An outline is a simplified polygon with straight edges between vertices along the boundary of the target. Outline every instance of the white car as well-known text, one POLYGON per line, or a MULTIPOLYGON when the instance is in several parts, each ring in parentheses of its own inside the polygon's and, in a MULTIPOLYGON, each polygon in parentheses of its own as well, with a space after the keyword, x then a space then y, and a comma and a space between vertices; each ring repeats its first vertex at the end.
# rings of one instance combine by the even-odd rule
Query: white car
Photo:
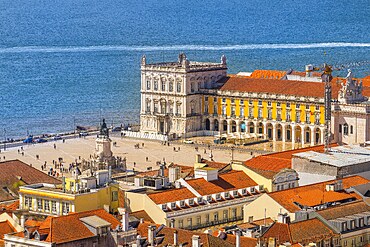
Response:
POLYGON ((193 141, 189 139, 182 141, 186 144, 194 144, 194 141, 193 141))

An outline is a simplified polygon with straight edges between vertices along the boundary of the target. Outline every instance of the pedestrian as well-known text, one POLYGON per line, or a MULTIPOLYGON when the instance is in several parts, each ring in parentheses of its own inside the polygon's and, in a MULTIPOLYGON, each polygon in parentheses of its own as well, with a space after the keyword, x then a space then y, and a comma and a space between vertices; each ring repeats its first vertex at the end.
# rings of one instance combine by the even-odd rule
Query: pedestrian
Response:
POLYGON ((56 144, 54 143, 53 147, 54 145, 54 149, 56 149, 56 144))
POLYGON ((148 157, 146 157, 146 162, 148 162, 148 157))
POLYGON ((3 157, 4 161, 6 158, 4 155, 3 157))
POLYGON ((204 154, 206 154, 207 153, 205 148, 204 150, 204 154))
POLYGON ((39 159, 39 155, 37 153, 36 155, 36 159, 39 159))
POLYGON ((63 143, 65 143, 65 139, 63 137, 63 143))
POLYGON ((133 164, 134 168, 136 166, 136 162, 134 162, 133 164))
POLYGON ((23 151, 23 147, 21 147, 22 152, 23 151))
POLYGON ((142 143, 142 147, 144 147, 144 143, 142 143))
POLYGON ((20 153, 20 149, 18 149, 18 155, 20 153))
POLYGON ((176 151, 176 149, 177 148, 173 147, 173 151, 176 151))
POLYGON ((22 152, 22 156, 24 156, 24 152, 22 152))
POLYGON ((180 147, 178 147, 178 151, 180 151, 180 147))
POLYGON ((170 144, 171 143, 167 142, 167 145, 170 146, 170 144))

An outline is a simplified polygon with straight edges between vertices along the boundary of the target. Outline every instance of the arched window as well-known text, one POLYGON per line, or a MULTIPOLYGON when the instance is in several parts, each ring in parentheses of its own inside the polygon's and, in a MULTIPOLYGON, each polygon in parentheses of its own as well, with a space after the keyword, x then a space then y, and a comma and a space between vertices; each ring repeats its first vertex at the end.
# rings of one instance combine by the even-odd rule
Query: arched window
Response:
POLYGON ((346 122, 343 126, 343 133, 344 135, 348 135, 348 125, 346 122))
POLYGON ((172 92, 173 90, 173 83, 171 80, 169 83, 169 92, 172 92))
POLYGON ((154 90, 156 90, 157 92, 158 88, 158 80, 154 80, 154 90))
POLYGON ((177 82, 177 92, 181 92, 181 82, 177 82))
POLYGON ((151 81, 149 77, 146 82, 146 86, 147 90, 150 90, 151 86, 151 81))
POLYGON ((161 85, 161 90, 164 91, 166 90, 166 81, 163 79, 162 78, 161 85))

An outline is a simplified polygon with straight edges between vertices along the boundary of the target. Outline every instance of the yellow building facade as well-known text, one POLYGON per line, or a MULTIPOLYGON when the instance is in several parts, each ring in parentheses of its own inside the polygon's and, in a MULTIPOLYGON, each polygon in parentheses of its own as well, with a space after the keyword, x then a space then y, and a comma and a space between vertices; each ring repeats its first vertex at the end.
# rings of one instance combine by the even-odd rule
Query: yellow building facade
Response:
MULTIPOLYGON (((20 209, 26 210, 40 214, 47 215, 65 215, 71 212, 80 212, 102 208, 109 209, 110 212, 116 212, 119 205, 118 196, 119 187, 117 183, 111 183, 103 187, 97 187, 93 189, 83 189, 72 191, 67 185, 64 190, 63 187, 50 184, 37 184, 24 186, 20 187, 19 193, 20 203, 20 209)), ((79 181, 73 180, 68 180, 69 184, 73 181, 74 184, 79 181)))
POLYGON ((236 137, 248 134, 252 137, 258 137, 278 141, 307 144, 315 145, 324 143, 324 122, 325 112, 323 99, 316 101, 301 97, 278 97, 282 99, 278 99, 277 95, 264 95, 266 98, 248 93, 231 92, 218 90, 216 95, 203 95, 202 106, 205 129, 218 132, 221 134, 234 134, 236 137))

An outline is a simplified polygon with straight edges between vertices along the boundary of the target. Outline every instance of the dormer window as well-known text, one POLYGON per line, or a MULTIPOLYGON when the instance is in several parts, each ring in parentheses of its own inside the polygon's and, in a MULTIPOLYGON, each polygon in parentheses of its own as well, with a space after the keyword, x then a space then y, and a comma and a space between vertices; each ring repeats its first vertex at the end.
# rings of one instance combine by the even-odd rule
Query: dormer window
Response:
POLYGON ((166 204, 162 204, 162 210, 166 210, 167 209, 167 205, 166 204))
POLYGON ((189 199, 189 205, 194 205, 194 199, 189 199))
POLYGON ((180 201, 180 206, 183 207, 185 206, 185 202, 184 201, 180 201))
POLYGON ((225 194, 225 198, 229 198, 229 192, 225 192, 224 196, 225 194))
POLYGON ((221 195, 220 194, 216 194, 216 200, 221 200, 221 195))
POLYGON ((198 200, 198 203, 202 203, 203 202, 203 198, 201 197, 200 197, 196 200, 198 200))
POLYGON ((207 201, 210 202, 212 201, 212 196, 207 196, 207 201))
POLYGON ((233 196, 236 197, 238 196, 238 191, 233 191, 233 196))
POLYGON ((242 194, 245 195, 247 194, 247 190, 246 189, 242 189, 242 194))
POLYGON ((173 203, 172 201, 171 206, 172 209, 176 207, 176 203, 174 201, 173 203))
POLYGON ((255 192, 255 188, 253 187, 251 187, 250 190, 251 193, 254 193, 255 192))

